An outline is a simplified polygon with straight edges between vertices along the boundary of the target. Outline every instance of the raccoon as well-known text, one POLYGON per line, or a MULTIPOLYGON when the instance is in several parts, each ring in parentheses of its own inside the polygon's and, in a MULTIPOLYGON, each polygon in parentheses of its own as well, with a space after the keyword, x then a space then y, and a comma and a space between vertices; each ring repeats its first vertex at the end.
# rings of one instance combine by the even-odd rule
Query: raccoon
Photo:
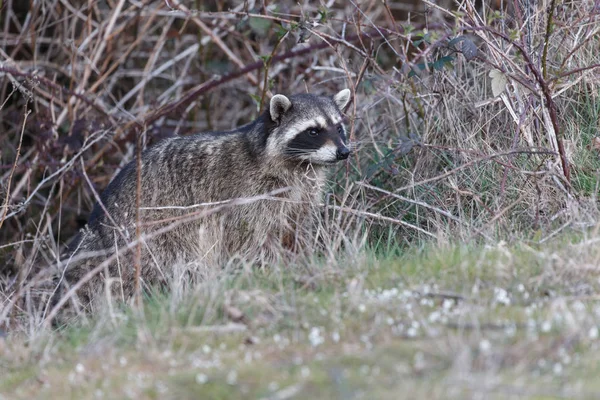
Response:
MULTIPOLYGON (((142 235, 141 277, 145 285, 159 282, 165 278, 165 270, 178 263, 198 262, 208 266, 222 265, 233 256, 265 263, 273 262, 282 250, 298 251, 310 240, 316 205, 320 202, 326 180, 326 167, 348 158, 350 152, 342 115, 350 100, 350 91, 345 89, 331 97, 300 93, 289 97, 279 94, 272 97, 268 109, 254 121, 233 131, 204 133, 166 139, 145 151, 141 157, 141 189, 139 215, 142 235)), ((109 256, 114 259, 98 278, 97 283, 109 276, 122 282, 118 291, 128 296, 133 293, 134 249, 116 252, 136 239, 136 211, 138 175, 135 159, 112 180, 93 209, 87 225, 71 248, 75 254, 103 252, 107 254, 69 267, 65 276, 72 285, 109 256)), ((92 283, 87 297, 100 288, 92 283)))

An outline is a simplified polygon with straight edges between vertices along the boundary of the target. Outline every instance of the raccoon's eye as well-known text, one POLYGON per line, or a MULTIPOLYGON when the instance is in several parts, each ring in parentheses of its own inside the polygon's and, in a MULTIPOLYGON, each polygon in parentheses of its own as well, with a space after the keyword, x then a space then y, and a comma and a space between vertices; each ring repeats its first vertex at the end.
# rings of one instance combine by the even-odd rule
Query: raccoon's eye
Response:
POLYGON ((340 124, 337 128, 338 134, 342 135, 344 134, 344 130, 342 126, 340 124))
POLYGON ((319 132, 320 132, 319 130, 315 128, 311 128, 306 131, 307 132, 309 136, 314 137, 318 136, 319 132))

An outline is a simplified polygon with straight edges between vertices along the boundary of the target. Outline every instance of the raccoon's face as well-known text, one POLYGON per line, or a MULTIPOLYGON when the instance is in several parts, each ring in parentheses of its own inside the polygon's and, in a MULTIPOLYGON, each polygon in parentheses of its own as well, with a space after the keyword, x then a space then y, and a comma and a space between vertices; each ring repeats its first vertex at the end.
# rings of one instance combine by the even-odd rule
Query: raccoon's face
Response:
POLYGON ((304 94, 288 97, 281 95, 276 95, 271 99, 269 112, 271 118, 276 125, 269 138, 267 147, 270 154, 284 157, 286 161, 302 163, 306 162, 317 165, 327 165, 348 158, 350 151, 348 147, 342 112, 348 104, 350 99, 350 92, 347 88, 331 97, 304 94))

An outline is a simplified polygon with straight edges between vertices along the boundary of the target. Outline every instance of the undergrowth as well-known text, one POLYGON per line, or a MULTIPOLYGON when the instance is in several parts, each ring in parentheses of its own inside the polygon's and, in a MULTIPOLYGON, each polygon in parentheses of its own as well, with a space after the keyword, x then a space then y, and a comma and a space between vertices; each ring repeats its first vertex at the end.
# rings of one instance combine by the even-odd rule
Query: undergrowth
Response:
POLYGON ((3 0, 0 9, 0 397, 78 397, 185 398, 393 397, 401 388, 407 397, 445 398, 527 396, 596 397, 598 315, 598 197, 600 193, 600 9, 596 1, 485 2, 293 1, 35 1, 3 0), (136 142, 147 148, 164 137, 235 128, 256 118, 272 94, 307 92, 332 95, 344 87, 351 89, 353 101, 346 114, 354 155, 333 173, 322 210, 328 241, 309 257, 258 272, 249 266, 217 268, 193 286, 183 279, 146 293, 142 306, 109 301, 98 313, 51 325, 34 301, 48 286, 66 244, 86 222, 96 197, 125 164, 135 157, 136 142))
POLYGON ((174 398, 278 398, 333 397, 400 398, 469 398, 484 394, 486 398, 503 398, 508 392, 520 397, 593 397, 597 393, 599 308, 595 299, 600 283, 597 266, 600 259, 597 242, 586 235, 539 245, 532 242, 509 246, 502 242, 494 246, 463 245, 425 246, 396 254, 362 253, 360 258, 333 265, 314 263, 304 270, 282 266, 267 270, 249 270, 188 288, 180 297, 169 291, 148 296, 142 309, 121 304, 74 324, 63 325, 52 332, 41 331, 27 341, 22 335, 14 335, 2 350, 0 391, 10 398, 87 397, 174 398))

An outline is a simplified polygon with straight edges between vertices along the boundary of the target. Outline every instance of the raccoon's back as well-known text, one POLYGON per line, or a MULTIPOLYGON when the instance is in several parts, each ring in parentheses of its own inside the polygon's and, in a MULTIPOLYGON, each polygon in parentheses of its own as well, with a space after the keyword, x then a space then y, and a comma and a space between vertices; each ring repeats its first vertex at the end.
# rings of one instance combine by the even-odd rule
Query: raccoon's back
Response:
MULTIPOLYGON (((221 135, 205 134, 167 139, 143 153, 142 158, 140 205, 143 209, 141 216, 144 220, 152 218, 173 217, 183 213, 176 208, 190 207, 203 203, 220 201, 259 194, 262 185, 255 182, 261 167, 257 154, 248 150, 243 136, 229 133, 221 135)), ((131 226, 135 221, 137 197, 137 171, 134 159, 112 180, 100 197, 101 203, 96 203, 88 222, 92 229, 100 229, 103 225, 115 223, 118 225, 131 226), (110 215, 110 219, 106 215, 106 210, 110 215)))

